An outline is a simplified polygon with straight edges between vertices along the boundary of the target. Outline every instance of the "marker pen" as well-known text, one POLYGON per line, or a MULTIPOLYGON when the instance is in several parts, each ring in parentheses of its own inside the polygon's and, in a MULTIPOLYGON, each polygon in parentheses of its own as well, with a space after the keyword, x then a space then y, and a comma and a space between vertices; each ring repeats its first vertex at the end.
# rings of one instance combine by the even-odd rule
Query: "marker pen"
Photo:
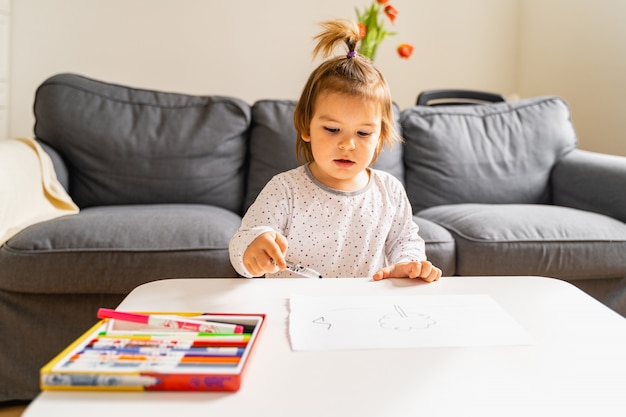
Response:
POLYGON ((136 375, 109 375, 87 374, 48 374, 43 377, 43 384, 51 386, 135 386, 139 387, 144 386, 151 386, 159 383, 159 379, 155 377, 136 375))
POLYGON ((313 269, 290 261, 286 261, 287 269, 291 271, 304 277, 311 278, 322 278, 321 274, 313 269))
POLYGON ((154 315, 135 313, 123 312, 105 308, 99 308, 97 315, 98 318, 107 318, 130 322, 141 323, 156 327, 195 331, 195 332, 218 333, 243 333, 243 326, 229 323, 221 323, 208 321, 188 319, 184 317, 178 316, 179 317, 160 315, 154 315))
POLYGON ((232 347, 207 347, 185 348, 187 349, 180 348, 139 346, 123 347, 86 347, 82 353, 93 352, 100 354, 133 354, 161 356, 181 354, 185 355, 206 356, 242 356, 244 352, 244 348, 232 347))

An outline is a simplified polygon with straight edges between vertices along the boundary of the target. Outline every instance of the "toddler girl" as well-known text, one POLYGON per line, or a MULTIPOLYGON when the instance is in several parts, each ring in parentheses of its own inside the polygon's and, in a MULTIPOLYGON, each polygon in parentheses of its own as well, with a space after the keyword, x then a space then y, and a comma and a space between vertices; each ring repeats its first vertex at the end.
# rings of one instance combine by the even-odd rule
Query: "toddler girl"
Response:
POLYGON ((375 280, 394 277, 420 278, 429 282, 439 280, 442 271, 426 260, 424 243, 412 218, 412 210, 402 184, 390 174, 371 168, 385 144, 391 146, 400 139, 395 129, 390 91, 384 77, 367 58, 358 55, 356 51, 360 30, 354 22, 340 20, 323 23, 324 31, 317 36, 318 44, 313 52, 328 57, 339 43, 346 43, 348 54, 326 60, 310 75, 295 110, 294 121, 298 136, 296 145, 297 159, 305 165, 276 176, 269 181, 245 215, 240 228, 231 240, 229 249, 232 265, 243 276, 289 277, 297 275, 292 263, 316 270, 324 277, 371 277, 375 280))

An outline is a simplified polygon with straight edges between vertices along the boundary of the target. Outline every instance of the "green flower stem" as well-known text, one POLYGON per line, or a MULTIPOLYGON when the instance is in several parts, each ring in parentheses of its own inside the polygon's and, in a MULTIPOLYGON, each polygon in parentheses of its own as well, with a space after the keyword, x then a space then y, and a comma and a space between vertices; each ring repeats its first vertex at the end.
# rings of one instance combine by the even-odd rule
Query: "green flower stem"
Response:
POLYGON ((357 52, 373 61, 374 61, 378 47, 384 38, 395 34, 384 29, 384 22, 379 17, 381 10, 381 5, 375 1, 374 1, 370 7, 365 9, 362 15, 357 8, 356 10, 357 18, 359 22, 365 26, 366 30, 365 36, 361 40, 360 46, 357 52))

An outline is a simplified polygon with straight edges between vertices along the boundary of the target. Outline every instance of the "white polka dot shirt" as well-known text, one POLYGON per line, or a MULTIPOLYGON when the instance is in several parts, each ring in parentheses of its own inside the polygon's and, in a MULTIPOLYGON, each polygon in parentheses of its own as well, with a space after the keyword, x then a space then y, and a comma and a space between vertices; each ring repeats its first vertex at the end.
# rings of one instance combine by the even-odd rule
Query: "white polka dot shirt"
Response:
MULTIPOLYGON (((242 262, 243 254, 251 242, 262 233, 269 231, 279 232, 287 238, 288 246, 285 259, 318 270, 324 277, 370 277, 382 267, 402 262, 426 260, 425 245, 412 218, 412 210, 403 186, 396 178, 385 172, 372 169, 368 185, 362 189, 354 192, 344 192, 329 188, 318 182, 311 174, 307 165, 277 175, 269 181, 245 215, 240 228, 230 241, 230 260, 237 272, 246 277, 251 277, 242 262)), ((285 270, 265 277, 297 277, 295 273, 285 270)))

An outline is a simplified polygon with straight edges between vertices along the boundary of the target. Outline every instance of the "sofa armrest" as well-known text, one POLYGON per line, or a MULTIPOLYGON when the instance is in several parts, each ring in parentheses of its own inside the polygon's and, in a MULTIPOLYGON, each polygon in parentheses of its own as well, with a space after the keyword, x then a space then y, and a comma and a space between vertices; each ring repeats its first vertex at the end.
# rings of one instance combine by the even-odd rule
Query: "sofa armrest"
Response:
POLYGON ((56 176, 58 180, 64 188, 65 190, 69 192, 69 173, 68 168, 64 160, 58 152, 53 148, 47 144, 39 140, 36 140, 39 144, 47 154, 48 154, 52 161, 56 176))
POLYGON ((607 215, 620 220, 626 223, 626 161, 626 157, 598 153, 575 149, 564 157, 560 162, 555 165, 551 178, 554 204, 590 211, 607 215))

